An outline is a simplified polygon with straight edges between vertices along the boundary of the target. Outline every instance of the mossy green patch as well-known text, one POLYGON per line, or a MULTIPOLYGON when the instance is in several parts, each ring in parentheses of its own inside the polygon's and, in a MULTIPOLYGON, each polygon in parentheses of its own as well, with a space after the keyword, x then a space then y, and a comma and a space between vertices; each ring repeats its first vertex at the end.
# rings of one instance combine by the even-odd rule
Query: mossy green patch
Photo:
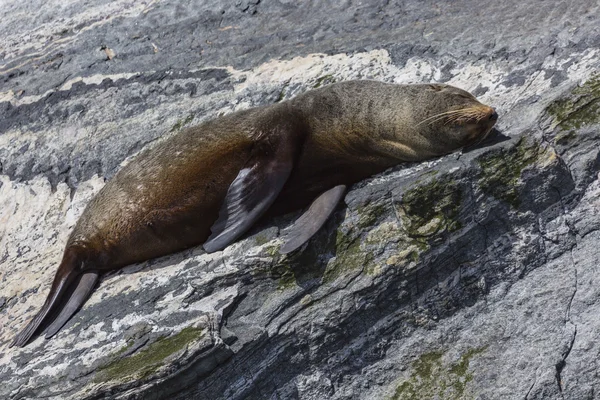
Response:
POLYGON ((554 117, 554 125, 558 127, 563 131, 569 131, 573 133, 585 125, 600 123, 600 74, 597 74, 580 86, 574 89, 566 98, 560 99, 554 102, 547 107, 547 112, 554 117))
POLYGON ((372 226, 377 223, 381 216, 385 214, 386 208, 385 203, 369 203, 362 206, 357 207, 358 220, 355 224, 357 228, 361 230, 372 226))
POLYGON ((364 267, 367 268, 371 265, 374 258, 373 254, 367 250, 361 248, 360 238, 356 238, 352 241, 348 242, 348 237, 338 230, 336 244, 336 256, 327 266, 323 274, 322 283, 329 283, 334 281, 346 271, 356 270, 364 267))
POLYGON ((336 82, 335 78, 332 74, 328 74, 317 78, 316 82, 313 86, 313 88, 318 88, 325 85, 331 84, 336 82))
POLYGON ((286 95, 286 90, 288 86, 289 83, 287 81, 282 87, 276 99, 275 100, 275 104, 284 100, 286 95))
POLYGON ((116 356, 120 355, 124 353, 132 347, 135 342, 133 339, 129 339, 127 342, 127 344, 117 351, 114 355, 116 356))
POLYGON ((291 265, 287 261, 289 260, 282 259, 279 252, 280 246, 278 245, 269 245, 263 249, 266 254, 274 259, 265 263, 261 263, 253 269, 252 274, 256 276, 265 276, 271 279, 278 279, 278 284, 277 288, 280 290, 284 290, 291 287, 297 286, 296 275, 291 265))
POLYGON ((439 174, 439 171, 434 169, 424 172, 415 182, 415 184, 419 184, 426 180, 426 179, 431 178, 439 174))
POLYGON ((278 286, 278 290, 284 290, 293 287, 297 287, 297 282, 296 277, 290 265, 286 264, 282 266, 282 273, 279 279, 278 286))
POLYGON ((461 187, 452 179, 431 179, 436 173, 430 173, 428 183, 417 185, 405 192, 400 202, 392 204, 388 200, 384 201, 379 200, 365 204, 356 208, 356 217, 348 219, 354 224, 344 224, 338 228, 336 235, 335 250, 336 257, 328 264, 323 277, 323 282, 331 282, 348 270, 362 269, 368 274, 378 274, 387 266, 403 266, 418 262, 420 255, 430 248, 430 241, 441 237, 445 233, 455 231, 461 227, 459 218, 462 196, 461 187), (401 251, 382 262, 376 263, 377 255, 383 251, 382 244, 393 242, 401 251), (386 220, 394 211, 401 220, 401 224, 396 220, 386 220))
POLYGON ((456 363, 451 365, 444 365, 442 360, 443 352, 432 352, 424 354, 412 364, 412 372, 410 377, 397 385, 394 395, 389 400, 404 400, 437 399, 457 400, 471 397, 468 392, 468 383, 473 380, 473 374, 469 372, 469 364, 473 357, 485 351, 486 347, 471 349, 461 356, 460 360, 456 363))
POLYGON ((468 372, 469 363, 473 357, 482 353, 486 350, 486 347, 477 348, 468 350, 465 354, 463 354, 458 362, 450 367, 449 372, 454 375, 464 379, 457 379, 452 382, 452 386, 453 386, 457 393, 464 393, 466 386, 473 378, 472 374, 468 372))
POLYGON ((562 131, 557 134, 554 138, 554 143, 560 145, 564 145, 568 143, 577 137, 576 131, 574 130, 570 130, 568 131, 562 131))
POLYGON ((373 240, 368 243, 361 244, 364 231, 370 228, 373 228, 385 213, 386 209, 385 203, 377 202, 371 202, 356 208, 356 219, 349 219, 354 223, 348 224, 342 224, 337 230, 335 236, 335 242, 330 243, 331 249, 335 254, 335 258, 328 263, 321 280, 325 283, 332 282, 347 271, 364 268, 372 271, 374 267, 372 263, 375 257, 369 247, 373 240))
POLYGON ((253 268, 252 274, 277 281, 277 290, 297 289, 306 282, 316 281, 322 277, 327 261, 331 258, 334 253, 335 241, 335 236, 332 232, 332 226, 342 218, 341 214, 335 214, 330 221, 311 238, 310 244, 300 251, 295 251, 286 255, 282 255, 279 253, 281 245, 274 241, 270 242, 261 249, 261 253, 269 256, 269 258, 262 256, 265 261, 260 263, 258 267, 253 268))
MULTIPOLYGON (((114 361, 100 368, 95 378, 95 382, 101 382, 115 380, 123 381, 124 380, 143 379, 155 372, 164 364, 165 359, 179 351, 185 348, 188 344, 196 341, 203 336, 203 329, 192 327, 187 327, 175 335, 160 338, 145 349, 134 354, 114 361)), ((118 351, 116 355, 122 354, 127 348, 118 351)))
POLYGON ((259 234, 258 234, 254 237, 256 245, 259 246, 260 246, 268 242, 269 240, 267 236, 265 234, 261 233, 259 234))
POLYGON ((366 271, 375 270, 373 263, 375 257, 370 248, 372 244, 369 240, 363 240, 363 234, 366 229, 375 225, 383 214, 385 210, 385 206, 380 203, 370 203, 357 208, 356 213, 357 220, 354 220, 354 224, 344 224, 337 229, 335 236, 335 242, 331 242, 332 248, 335 252, 335 257, 327 265, 322 278, 322 282, 327 283, 333 282, 347 271, 362 269, 366 271))
POLYGON ((398 241, 399 237, 402 235, 402 231, 400 230, 396 221, 387 221, 377 225, 371 230, 367 234, 365 238, 365 244, 370 245, 377 245, 391 241, 398 241))
POLYGON ((271 257, 276 258, 280 255, 279 250, 280 250, 280 246, 271 246, 266 249, 265 253, 271 257))
POLYGON ((446 179, 434 179, 429 182, 406 191, 403 196, 400 204, 401 210, 401 214, 404 218, 405 228, 410 237, 417 238, 430 237, 445 231, 452 232, 460 229, 462 225, 458 218, 462 199, 462 193, 459 186, 454 180, 446 179))
POLYGON ((297 286, 296 276, 293 269, 291 265, 287 263, 278 263, 269 268, 266 272, 267 276, 273 279, 277 279, 278 283, 277 288, 280 290, 284 290, 288 288, 297 286))
POLYGON ((179 130, 191 122, 194 118, 194 114, 189 114, 185 119, 181 119, 176 122, 171 129, 170 132, 174 132, 179 130))
POLYGON ((401 201, 395 204, 396 213, 402 222, 400 239, 402 251, 387 261, 388 264, 404 264, 408 262, 418 262, 421 254, 431 247, 430 243, 443 238, 445 234, 456 231, 462 227, 459 217, 462 199, 462 192, 458 183, 450 178, 431 179, 426 183, 418 185, 406 191, 403 195, 401 201))
POLYGON ((520 139, 516 146, 507 150, 503 150, 499 153, 493 154, 488 154, 478 160, 481 170, 481 176, 479 180, 479 185, 483 192, 506 202, 516 209, 520 206, 519 191, 519 183, 522 172, 525 168, 533 164, 539 159, 540 153, 540 148, 537 143, 529 144, 523 139, 520 139))

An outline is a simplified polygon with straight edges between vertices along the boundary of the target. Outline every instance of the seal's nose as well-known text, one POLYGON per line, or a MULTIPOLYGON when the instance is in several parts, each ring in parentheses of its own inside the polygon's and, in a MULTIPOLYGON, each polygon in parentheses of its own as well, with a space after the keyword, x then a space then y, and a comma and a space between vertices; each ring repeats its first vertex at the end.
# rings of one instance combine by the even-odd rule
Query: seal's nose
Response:
POLYGON ((496 111, 494 110, 496 109, 492 109, 492 113, 490 114, 489 119, 491 121, 496 121, 498 119, 498 115, 496 111))

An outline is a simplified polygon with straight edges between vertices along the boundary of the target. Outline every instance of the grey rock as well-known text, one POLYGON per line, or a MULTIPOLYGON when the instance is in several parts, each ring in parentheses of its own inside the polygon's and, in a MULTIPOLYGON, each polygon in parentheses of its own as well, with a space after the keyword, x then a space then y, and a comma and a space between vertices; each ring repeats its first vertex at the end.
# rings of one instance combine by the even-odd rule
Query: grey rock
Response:
POLYGON ((595 1, 549 2, 335 2, 185 1, 137 2, 123 0, 82 5, 76 2, 50 3, 30 0, 0 4, 0 163, 0 398, 13 399, 283 399, 594 399, 600 391, 599 293, 600 171, 600 7, 595 1), (216 254, 208 255, 198 248, 128 267, 106 276, 83 309, 51 341, 39 338, 23 349, 7 348, 12 337, 32 317, 45 298, 68 235, 87 202, 123 164, 152 141, 226 112, 288 99, 311 88, 347 79, 374 79, 391 82, 445 82, 465 88, 496 107, 500 115, 496 137, 475 149, 419 164, 402 165, 353 186, 333 218, 302 250, 287 257, 278 256, 279 234, 297 215, 284 216, 255 228, 243 240, 216 254))

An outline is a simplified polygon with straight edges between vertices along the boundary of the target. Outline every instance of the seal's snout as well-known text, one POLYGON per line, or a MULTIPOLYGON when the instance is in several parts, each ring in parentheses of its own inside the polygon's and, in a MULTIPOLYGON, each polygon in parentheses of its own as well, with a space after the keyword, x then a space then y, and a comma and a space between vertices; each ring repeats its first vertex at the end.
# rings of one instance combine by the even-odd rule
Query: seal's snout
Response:
POLYGON ((489 120, 494 122, 498 119, 498 115, 495 109, 491 108, 491 112, 488 118, 489 120))

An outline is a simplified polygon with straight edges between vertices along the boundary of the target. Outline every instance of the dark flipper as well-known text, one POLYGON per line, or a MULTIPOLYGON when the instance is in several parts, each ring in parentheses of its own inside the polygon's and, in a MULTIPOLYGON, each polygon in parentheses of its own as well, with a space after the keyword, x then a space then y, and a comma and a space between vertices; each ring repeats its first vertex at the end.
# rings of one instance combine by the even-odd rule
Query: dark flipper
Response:
POLYGON ((62 261, 58 269, 49 293, 44 304, 38 313, 20 333, 11 342, 10 347, 15 346, 23 347, 48 326, 54 319, 57 314, 61 311, 61 307, 65 302, 65 296, 70 297, 71 292, 76 289, 73 284, 80 275, 83 268, 83 262, 78 252, 72 248, 67 248, 62 261))
POLYGON ((217 220, 210 229, 212 233, 203 246, 206 252, 210 253, 221 250, 233 242, 248 230, 264 213, 276 199, 288 178, 292 170, 298 150, 299 143, 293 132, 281 132, 274 134, 277 138, 276 143, 270 143, 267 148, 263 145, 252 154, 245 168, 241 170, 229 188, 217 220))
POLYGON ((333 212, 345 193, 346 189, 346 185, 339 185, 328 190, 320 195, 313 201, 308 210, 301 215, 293 224, 285 230, 283 235, 284 243, 280 250, 280 254, 287 254, 297 249, 309 240, 324 224, 333 212))
POLYGON ((99 277, 99 273, 94 271, 84 273, 78 283, 74 283, 70 286, 75 288, 71 294, 69 300, 59 314, 44 332, 45 334, 45 338, 48 339, 55 335, 71 317, 85 302, 95 287, 99 277))

